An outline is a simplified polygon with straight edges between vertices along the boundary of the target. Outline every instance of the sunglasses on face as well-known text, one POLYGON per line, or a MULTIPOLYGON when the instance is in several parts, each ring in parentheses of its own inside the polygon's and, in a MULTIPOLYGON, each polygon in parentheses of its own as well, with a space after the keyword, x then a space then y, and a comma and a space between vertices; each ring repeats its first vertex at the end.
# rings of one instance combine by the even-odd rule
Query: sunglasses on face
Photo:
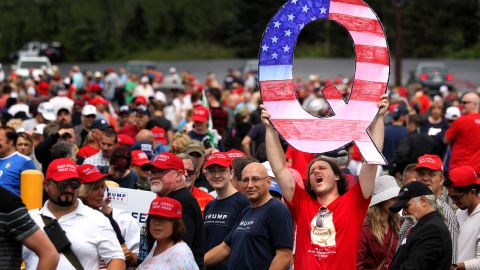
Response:
POLYGON ((454 201, 457 202, 461 200, 468 192, 465 192, 461 193, 457 195, 450 195, 449 193, 450 198, 454 201))
POLYGON ((263 177, 253 177, 249 178, 247 177, 240 179, 240 182, 247 183, 251 182, 250 181, 255 184, 255 183, 259 183, 258 182, 267 178, 269 177, 267 176, 263 177))
POLYGON ((70 187, 75 190, 79 188, 81 184, 79 180, 73 179, 72 180, 68 180, 59 182, 52 181, 56 186, 58 190, 63 191, 69 187, 70 187))
POLYGON ((193 176, 195 174, 195 170, 186 170, 186 171, 188 175, 189 176, 193 176))

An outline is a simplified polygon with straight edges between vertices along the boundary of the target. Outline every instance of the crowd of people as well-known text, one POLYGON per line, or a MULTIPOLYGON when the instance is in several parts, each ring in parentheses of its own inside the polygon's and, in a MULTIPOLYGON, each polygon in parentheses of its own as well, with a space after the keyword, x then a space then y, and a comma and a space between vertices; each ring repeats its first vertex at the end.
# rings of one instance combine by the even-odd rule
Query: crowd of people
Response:
MULTIPOLYGON (((188 71, 179 73, 173 66, 165 73, 149 68, 140 74, 128 73, 124 68, 93 72, 74 65, 68 74, 55 73, 22 78, 13 73, 0 84, 0 243, 0 269, 19 269, 23 259, 26 269, 375 269, 480 269, 480 96, 477 92, 459 93, 449 86, 441 86, 438 96, 430 96, 429 90, 417 84, 401 87, 389 87, 387 93, 377 98, 379 111, 369 130, 372 140, 385 157, 387 166, 364 163, 358 149, 354 144, 323 154, 304 153, 290 146, 276 131, 270 121, 270 113, 263 107, 256 73, 241 74, 231 68, 221 82, 210 72, 203 83, 188 71), (112 187, 141 190, 155 193, 144 224, 140 223, 129 212, 110 206, 112 187), (21 174, 27 170, 37 170, 43 173, 43 207, 28 211, 20 197, 22 187, 21 174)), ((334 87, 348 100, 353 80, 341 78, 323 79, 318 75, 312 75, 306 80, 295 78, 295 88, 300 105, 313 116, 326 117, 334 113, 322 93, 323 87, 334 87)))

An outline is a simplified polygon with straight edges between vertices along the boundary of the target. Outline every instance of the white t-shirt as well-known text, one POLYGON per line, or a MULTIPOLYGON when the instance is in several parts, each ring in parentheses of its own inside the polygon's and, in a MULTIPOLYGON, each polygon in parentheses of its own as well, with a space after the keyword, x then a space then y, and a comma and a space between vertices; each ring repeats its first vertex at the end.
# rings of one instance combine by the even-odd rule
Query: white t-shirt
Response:
POLYGON ((181 241, 182 242, 177 243, 163 252, 153 257, 153 253, 156 247, 156 241, 152 249, 142 264, 140 264, 137 270, 175 270, 179 269, 186 270, 197 270, 199 269, 194 259, 193 253, 185 242, 181 241))
POLYGON ((132 217, 130 213, 125 211, 121 209, 112 208, 112 216, 119 226, 121 231, 121 233, 125 240, 127 248, 134 254, 137 255, 139 254, 140 236, 140 227, 137 221, 132 217))
MULTIPOLYGON (((125 259, 124 254, 113 229, 108 219, 100 212, 84 205, 78 198, 78 206, 76 210, 59 218, 58 221, 71 243, 71 249, 78 258, 84 269, 99 269, 100 257, 107 263, 114 259, 125 259)), ((43 229, 44 225, 41 215, 42 214, 48 217, 54 218, 53 214, 48 210, 48 205, 49 201, 47 201, 43 208, 29 211, 31 216, 39 227, 43 229)), ((24 246, 22 256, 26 263, 26 270, 37 269, 38 259, 37 255, 32 251, 24 246)), ((76 270, 62 253, 57 269, 66 270, 76 270)))
POLYGON ((456 214, 460 227, 458 239, 458 263, 463 262, 466 269, 480 269, 480 203, 469 216, 468 211, 459 209, 457 210, 456 214))

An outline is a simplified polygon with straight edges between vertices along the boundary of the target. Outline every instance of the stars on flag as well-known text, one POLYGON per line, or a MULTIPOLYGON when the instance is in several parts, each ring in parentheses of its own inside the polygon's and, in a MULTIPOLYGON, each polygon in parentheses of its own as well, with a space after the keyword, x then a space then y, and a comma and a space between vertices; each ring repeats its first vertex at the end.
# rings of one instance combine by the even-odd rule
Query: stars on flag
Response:
POLYGON ((329 15, 330 0, 289 0, 277 13, 266 28, 260 49, 260 65, 291 65, 293 62, 293 56, 296 40, 300 32, 305 26, 313 21, 320 19, 327 19, 329 15))

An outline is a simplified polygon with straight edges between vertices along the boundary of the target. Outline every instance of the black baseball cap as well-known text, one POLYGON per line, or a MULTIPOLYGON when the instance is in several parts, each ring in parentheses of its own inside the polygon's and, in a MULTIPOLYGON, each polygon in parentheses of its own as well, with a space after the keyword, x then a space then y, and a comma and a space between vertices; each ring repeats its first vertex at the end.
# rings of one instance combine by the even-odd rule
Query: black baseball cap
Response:
POLYGON ((138 105, 135 110, 136 112, 140 114, 149 115, 150 113, 150 112, 147 106, 143 105, 138 105))
POLYGON ((404 207, 410 199, 421 196, 426 195, 433 195, 433 193, 431 189, 426 185, 422 183, 417 181, 414 181, 404 186, 400 189, 399 194, 396 201, 389 209, 392 213, 396 213, 403 209, 404 207))
POLYGON ((90 128, 91 130, 96 129, 104 130, 108 128, 110 126, 107 121, 103 119, 98 119, 100 120, 95 120, 90 126, 90 128))

